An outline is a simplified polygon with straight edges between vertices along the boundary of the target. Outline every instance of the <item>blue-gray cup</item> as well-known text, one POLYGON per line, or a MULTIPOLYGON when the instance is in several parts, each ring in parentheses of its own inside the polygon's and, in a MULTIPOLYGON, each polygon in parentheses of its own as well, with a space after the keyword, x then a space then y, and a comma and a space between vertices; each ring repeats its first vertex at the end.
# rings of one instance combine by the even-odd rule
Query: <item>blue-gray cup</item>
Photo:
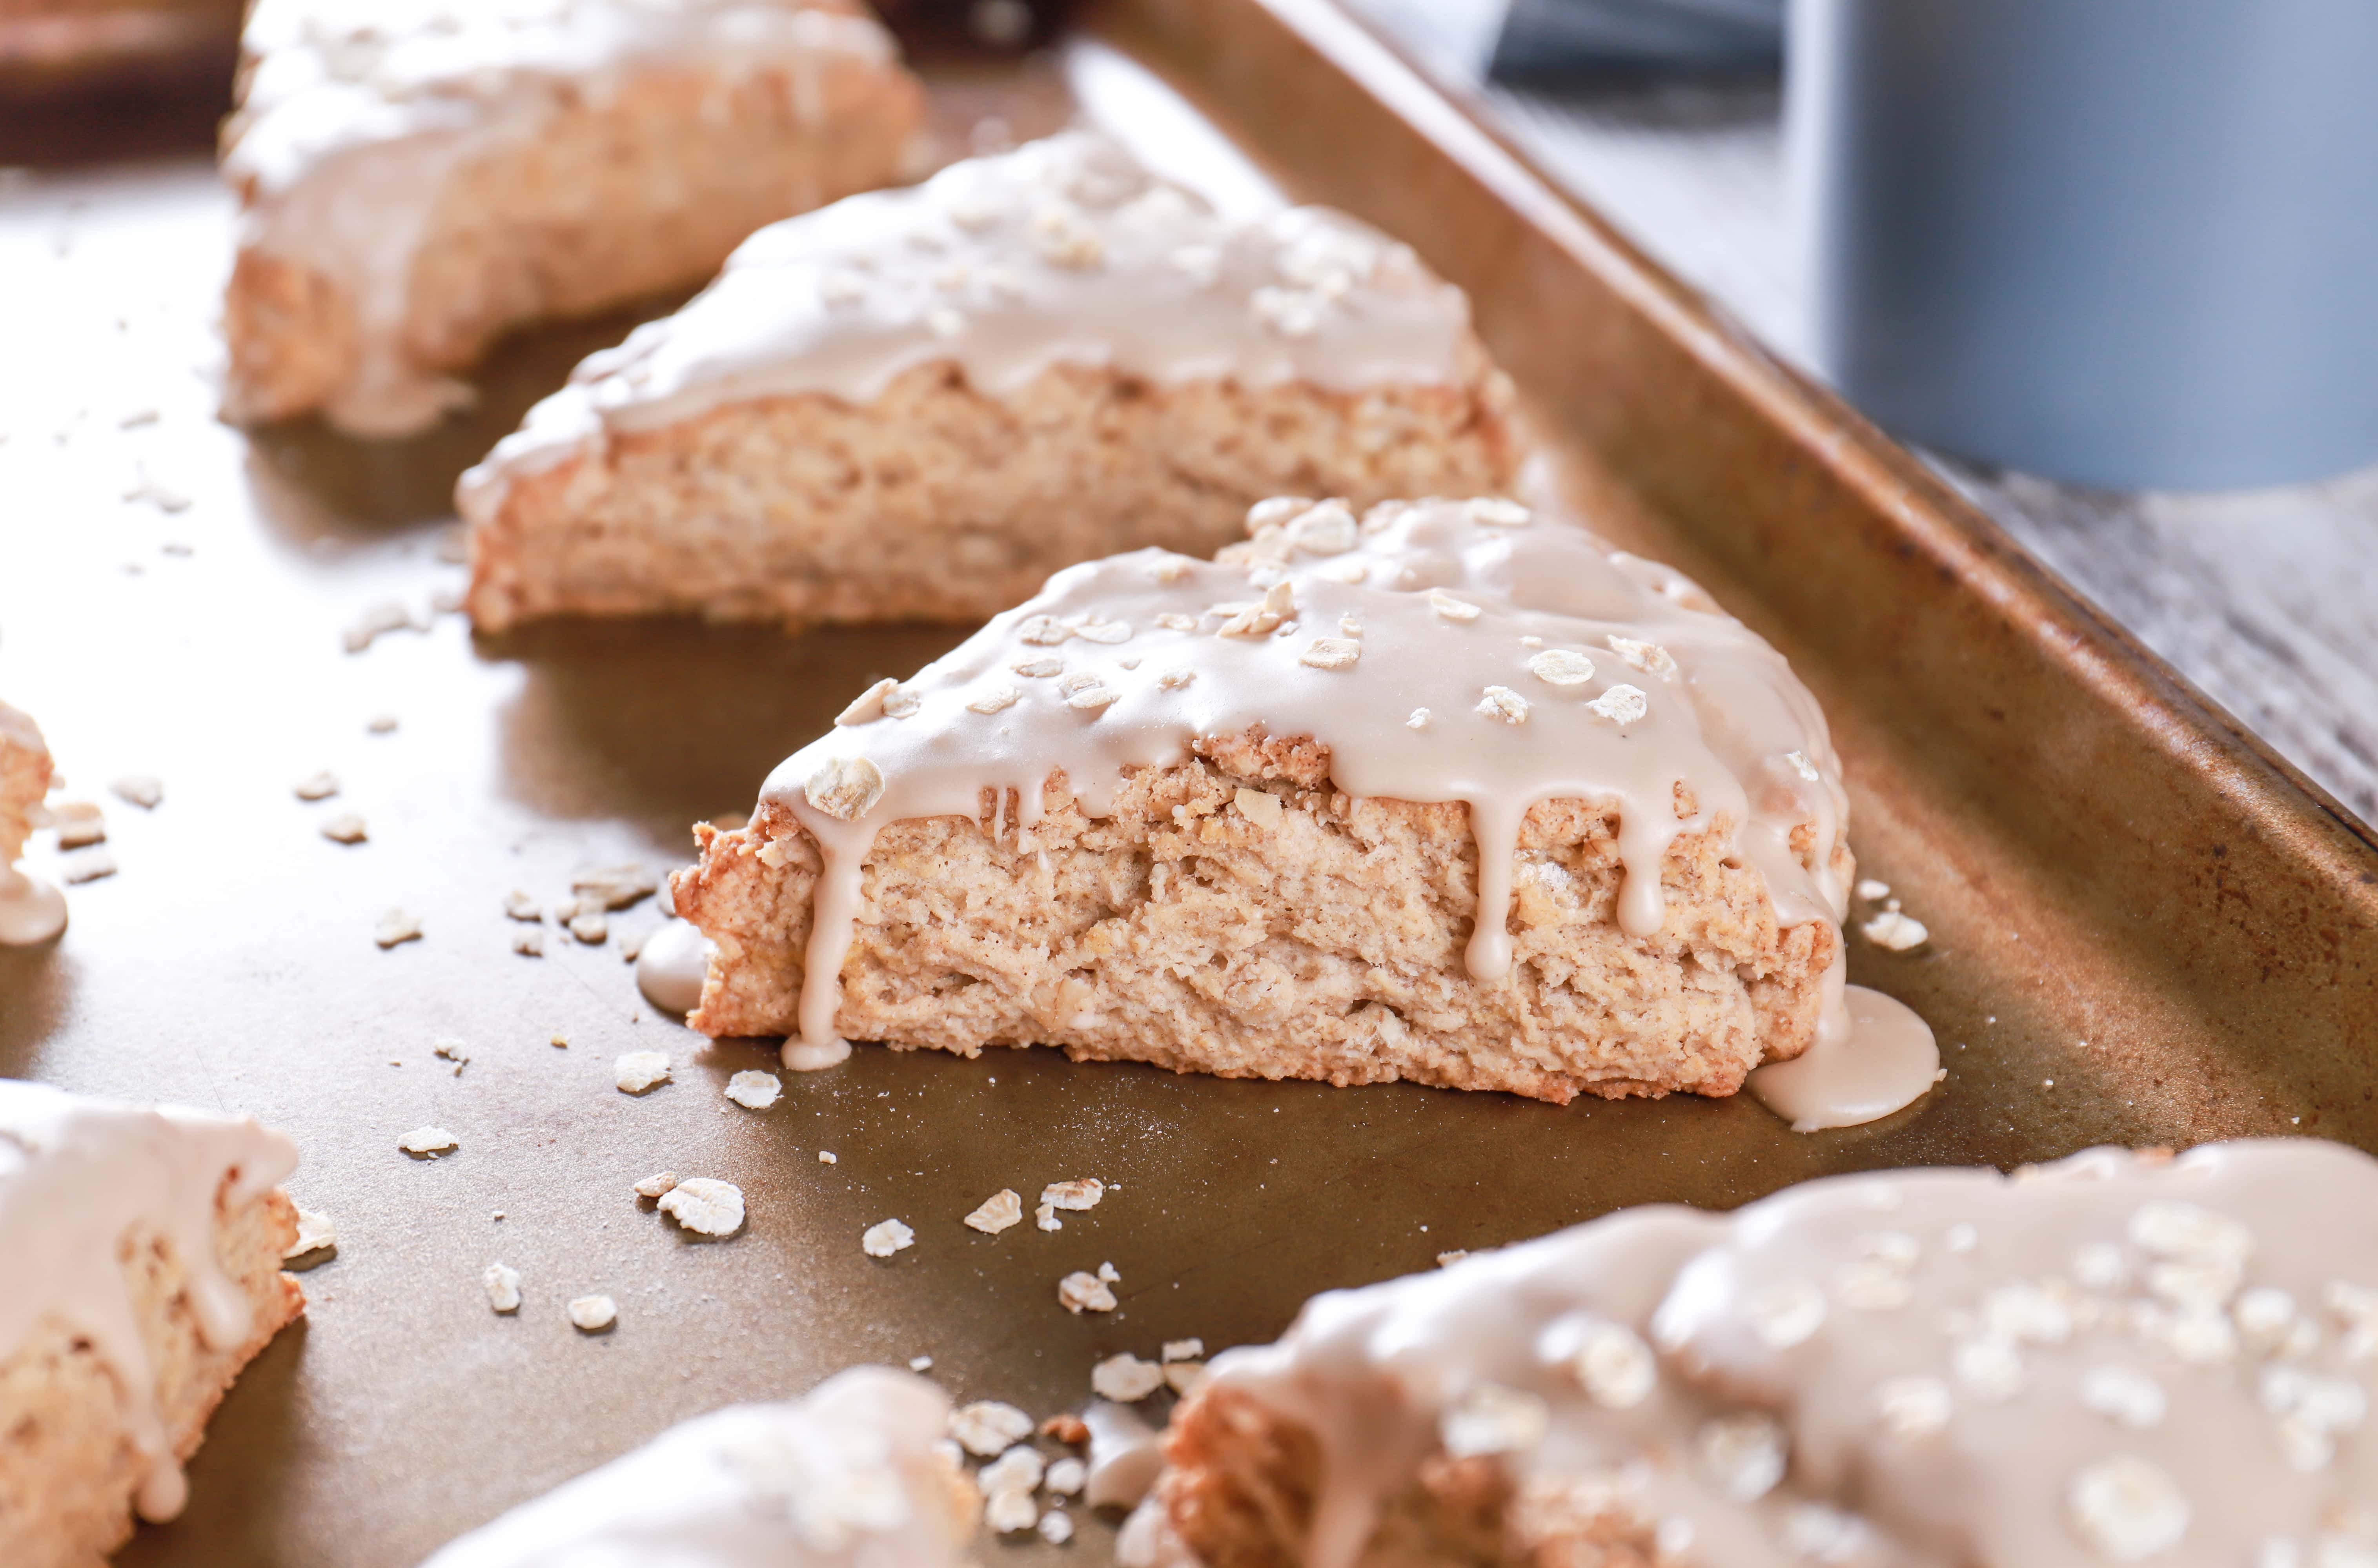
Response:
POLYGON ((1863 410, 1896 433, 1952 453, 2066 480, 2123 488, 2216 488, 2298 481, 2378 461, 2378 0, 1793 0, 1787 41, 1787 140, 1817 369, 1863 410))

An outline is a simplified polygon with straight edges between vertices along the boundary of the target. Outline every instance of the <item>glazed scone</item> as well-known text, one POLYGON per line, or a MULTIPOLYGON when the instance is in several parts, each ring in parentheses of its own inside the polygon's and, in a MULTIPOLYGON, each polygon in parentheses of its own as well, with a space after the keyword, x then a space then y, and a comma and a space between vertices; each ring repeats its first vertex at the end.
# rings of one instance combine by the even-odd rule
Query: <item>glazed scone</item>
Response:
POLYGON ((54 768, 53 760, 39 728, 29 715, 0 702, 0 872, 19 859, 49 790, 54 768))
POLYGON ((1344 503, 1279 500, 1255 509, 1253 539, 1209 562, 1151 549, 1072 568, 907 683, 882 682, 772 775, 747 827, 698 830, 701 862, 676 879, 676 909, 716 944, 692 1026, 711 1035, 789 1034, 787 1066, 829 1065, 853 1038, 964 1053, 1028 1043, 1228 1076, 1425 1083, 1538 1096, 1733 1093, 1760 1062, 1799 1056, 1840 1004, 1841 918, 1852 869, 1840 778, 1820 711, 1775 651, 1668 568, 1608 550, 1582 529, 1502 500, 1382 502, 1360 521, 1344 503))
POLYGON ((957 1568, 981 1504, 962 1467, 936 1452, 951 1408, 944 1394, 922 1379, 885 1369, 862 1367, 838 1374, 796 1401, 733 1406, 679 1423, 643 1447, 511 1511, 436 1552, 424 1568, 618 1568, 661 1563, 684 1568, 957 1568))
POLYGON ((919 187, 859 196, 754 235, 703 296, 590 360, 458 486, 458 506, 471 524, 470 612, 481 631, 552 614, 683 613, 797 623, 907 619, 980 620, 1026 597, 1056 568, 1146 545, 1206 555, 1231 540, 1248 504, 1287 491, 1349 496, 1359 505, 1399 495, 1504 490, 1520 456, 1505 383, 1472 338, 1462 292, 1428 273, 1409 250, 1341 213, 1304 208, 1246 223, 1226 220, 1094 132, 1075 131, 948 168, 919 187))
POLYGON ((1717 1568, 2087 1568, 2140 1562, 2178 1568, 2339 1568, 2378 1561, 2378 1436, 2367 1420, 2378 1364, 2378 1161, 2336 1144, 2290 1140, 2209 1145, 2180 1157, 2102 1149, 2009 1177, 1988 1169, 1888 1171, 1809 1182, 1726 1216, 1672 1207, 1631 1211, 1420 1275, 1314 1298, 1278 1345, 1225 1353, 1175 1417, 1156 1496, 1126 1532, 1125 1563, 1195 1561, 1207 1568, 1375 1568, 1423 1564, 1717 1568))
POLYGON ((200 1444, 208 1418, 241 1369, 304 1306, 303 1291, 280 1264, 297 1234, 294 1208, 278 1185, 298 1164, 290 1140, 250 1119, 170 1107, 135 1107, 89 1100, 30 1083, 0 1080, 0 1561, 14 1568, 95 1568, 131 1535, 135 1517, 172 1519, 187 1494, 180 1465, 200 1444))
POLYGON ((63 929, 67 916, 64 897, 54 886, 21 871, 16 864, 32 830, 42 818, 43 803, 54 776, 53 760, 40 730, 29 715, 0 702, 0 946, 30 945, 49 940, 63 929))
POLYGON ((422 429, 469 393, 448 374, 469 367, 503 332, 533 320, 585 314, 705 280, 740 240, 765 223, 913 172, 921 151, 922 91, 883 28, 858 0, 258 0, 246 24, 238 104, 223 129, 222 165, 242 203, 240 246, 225 304, 228 417, 259 423, 319 410, 338 428, 372 438, 422 429))

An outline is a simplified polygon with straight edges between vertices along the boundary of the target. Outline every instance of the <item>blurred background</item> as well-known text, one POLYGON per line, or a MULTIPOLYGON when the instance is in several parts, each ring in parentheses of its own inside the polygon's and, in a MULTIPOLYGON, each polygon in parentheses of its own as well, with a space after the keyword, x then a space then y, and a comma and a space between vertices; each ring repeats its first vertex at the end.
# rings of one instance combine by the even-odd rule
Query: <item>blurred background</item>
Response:
MULTIPOLYGON (((1775 356, 1828 384, 1908 443, 2029 549, 2365 820, 2378 820, 2378 6, 2359 0, 1294 0, 1351 8, 1775 356)), ((0 0, 0 202, 38 191, 47 172, 203 148, 225 103, 240 0, 0 0)), ((1040 0, 888 0, 881 6, 911 49, 1030 51, 1049 41, 1068 7, 1040 0)))

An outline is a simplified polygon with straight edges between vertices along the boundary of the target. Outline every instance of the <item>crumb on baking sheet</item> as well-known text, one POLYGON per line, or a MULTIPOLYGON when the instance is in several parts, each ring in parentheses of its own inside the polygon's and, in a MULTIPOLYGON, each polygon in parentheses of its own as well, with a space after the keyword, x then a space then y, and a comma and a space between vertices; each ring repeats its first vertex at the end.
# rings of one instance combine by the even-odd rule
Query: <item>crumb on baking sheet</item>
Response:
POLYGON ((1087 1481, 1087 1465, 1082 1458, 1069 1455, 1058 1458, 1049 1465, 1044 1479, 1045 1490, 1057 1496, 1071 1496, 1079 1494, 1087 1481))
POLYGON ((526 923, 540 923, 544 920, 543 911, 537 901, 524 891, 515 889, 505 897, 504 912, 512 920, 526 923))
POLYGON ((380 948, 389 949, 404 943, 422 939, 425 928, 420 918, 399 908, 390 908, 378 918, 374 929, 374 940, 380 948))
POLYGON ((862 1248, 870 1257, 887 1258, 913 1245, 915 1233, 908 1225, 895 1218, 884 1220, 869 1228, 862 1236, 862 1248))
POLYGON ((1084 1271, 1076 1271, 1062 1278, 1057 1286, 1058 1300, 1067 1310, 1077 1315, 1086 1310, 1102 1312, 1115 1310, 1118 1303, 1108 1283, 1096 1275, 1084 1271))
POLYGON ((111 852, 106 848, 93 847, 75 850, 61 859, 59 874, 61 880, 70 885, 80 885, 116 874, 119 869, 111 852))
POLYGON ((594 1295, 575 1298, 568 1304, 566 1310, 570 1322, 582 1332, 592 1333, 608 1329, 616 1322, 618 1312, 616 1302, 607 1295, 594 1295))
POLYGON ((1045 1418, 1038 1429, 1041 1436, 1059 1442, 1078 1446, 1087 1442, 1090 1435, 1087 1423, 1078 1416, 1071 1413, 1061 1413, 1045 1418))
POLYGON ((1921 922, 1899 911, 1885 910, 1860 925, 1859 930, 1868 942, 1894 952, 1909 951, 1928 941, 1929 931, 1921 922))
POLYGON ((639 1096, 671 1079, 670 1058, 664 1052, 649 1050, 623 1053, 615 1060, 615 1083, 619 1092, 639 1096))
POLYGON ((1030 1436, 1035 1427, 1030 1417, 1015 1405, 998 1401, 976 1401, 953 1412, 947 1423, 948 1434, 977 1457, 991 1458, 1030 1436))
POLYGON ((996 1235, 1020 1223, 1022 1219, 1022 1205, 1020 1197, 1013 1188, 1003 1188, 986 1200, 965 1217, 964 1224, 984 1234, 996 1235))
POLYGON ((1044 1232, 1061 1231, 1063 1227, 1063 1221, 1057 1218, 1054 1205, 1044 1201, 1035 1208, 1036 1227, 1044 1232))
POLYGON ((511 937, 510 947, 515 954, 525 957, 541 958, 545 956, 545 935, 542 930, 526 930, 514 933, 511 937))
POLYGON ((162 781, 153 775, 133 774, 120 777, 110 784, 111 791, 127 802, 146 810, 152 810, 162 803, 163 790, 162 781))
POLYGON ((105 841, 107 833, 103 812, 96 803, 86 802, 61 802, 49 808, 51 823, 56 832, 57 847, 62 850, 78 849, 105 841))
POLYGON ((1029 1493, 1039 1487, 1046 1466, 1046 1460, 1027 1442, 1018 1442, 979 1470, 975 1478, 978 1485, 987 1493, 1015 1490, 1029 1493))
POLYGON ((1210 1374, 1202 1359, 1169 1363, 1163 1367, 1164 1381, 1174 1393, 1184 1399, 1193 1395, 1203 1386, 1210 1374))
POLYGON ((1186 1339, 1164 1342, 1161 1351, 1161 1360, 1166 1363, 1203 1359, 1206 1348, 1201 1338, 1192 1337, 1186 1339))
POLYGON ((625 863, 612 866, 582 869, 573 875, 571 890, 581 898, 582 907, 588 902, 602 910, 616 911, 628 908, 658 890, 658 879, 642 864, 625 863))
MULTIPOLYGON (((1097 1178, 1077 1178, 1047 1184, 1040 1194, 1040 1204, 1066 1211, 1087 1211, 1096 1207, 1104 1196, 1105 1185, 1097 1178)), ((1275 801, 1277 797, 1266 796, 1275 801)))
POLYGON ((934 1364, 933 1357, 928 1355, 919 1355, 908 1359, 907 1366, 911 1371, 921 1374, 931 1369, 934 1364))
POLYGON ((736 1072, 730 1079, 725 1090, 727 1098, 751 1111, 763 1111, 774 1105, 782 1094, 782 1081, 777 1075, 763 1070, 747 1069, 736 1072))
POLYGON ((568 930, 580 943, 590 946, 599 946, 608 937, 607 917, 598 909, 590 910, 582 908, 566 923, 568 930))
POLYGON ((634 1184, 633 1190, 641 1198, 657 1200, 679 1184, 679 1178, 675 1171, 664 1171, 646 1177, 634 1184))
POLYGON ((316 802, 332 797, 340 793, 341 786, 336 775, 323 769, 294 785, 294 792, 300 801, 316 802))
POLYGON ((296 1209, 297 1231, 295 1238, 284 1251, 283 1260, 288 1261, 336 1248, 338 1229, 330 1215, 301 1207, 296 1209))
POLYGON ((1039 1534, 1051 1545, 1063 1545, 1073 1538, 1075 1528, 1071 1517, 1061 1509, 1051 1508, 1041 1516, 1038 1526, 1039 1534))
POLYGON ((831 1151, 820 1150, 817 1156, 818 1162, 823 1164, 833 1164, 837 1163, 837 1155, 831 1151))
POLYGON ((406 1134, 400 1142, 400 1150, 415 1156, 429 1157, 457 1149, 460 1144, 454 1134, 440 1127, 426 1124, 406 1134))
POLYGON ((984 1515, 986 1524, 994 1533, 1006 1534, 1030 1529, 1036 1525, 1039 1515, 1038 1507, 1029 1492, 1016 1490, 993 1491, 987 1496, 984 1515))
POLYGON ((483 1284, 491 1309, 498 1314, 510 1314, 518 1311, 522 1301, 520 1286, 521 1276, 518 1271, 500 1261, 493 1261, 483 1272, 483 1284))

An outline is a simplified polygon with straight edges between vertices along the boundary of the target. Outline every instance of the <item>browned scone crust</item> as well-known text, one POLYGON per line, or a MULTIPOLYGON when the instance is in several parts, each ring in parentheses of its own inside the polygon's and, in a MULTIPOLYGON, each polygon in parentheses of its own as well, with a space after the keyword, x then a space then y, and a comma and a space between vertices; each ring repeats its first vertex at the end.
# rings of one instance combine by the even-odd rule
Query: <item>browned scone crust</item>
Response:
MULTIPOLYGON (((1054 774, 1035 849, 1016 848, 1011 790, 1006 829, 995 838, 988 790, 980 821, 943 816, 890 823, 871 851, 836 1030, 847 1038, 974 1055, 987 1045, 1055 1044, 1078 1059, 1138 1059, 1177 1070, 1349 1084, 1406 1080, 1453 1088, 1503 1090, 1565 1104, 1574 1095, 1732 1094, 1756 1065, 1799 1055, 1813 1039, 1838 933, 1825 921, 1780 928, 1758 872, 1726 857, 1727 822, 1676 838, 1662 869, 1667 919, 1651 939, 1627 937, 1616 924, 1616 813, 1575 800, 1542 802, 1527 814, 1509 923, 1517 960, 1507 983, 1476 983, 1463 963, 1475 905, 1476 852, 1463 805, 1354 799, 1332 788, 1326 748, 1256 733, 1200 743, 1194 760, 1131 776, 1107 819, 1085 818, 1054 774), (1267 829, 1234 804, 1241 786, 1267 790, 1286 807, 1267 829)), ((718 944, 693 1027, 715 1037, 793 1032, 819 855, 792 814, 773 805, 731 834, 698 826, 702 860, 676 879, 677 909, 718 944)))
POLYGON ((1343 495, 1358 506, 1400 495, 1500 493, 1511 487, 1522 454, 1504 381, 1482 357, 1469 382, 1337 392, 1304 381, 1258 389, 1211 379, 1162 386, 1107 368, 1057 366, 1011 395, 984 394, 951 362, 915 367, 863 406, 821 392, 742 401, 650 430, 616 433, 600 447, 512 482, 497 511, 473 527, 470 612, 481 631, 547 615, 690 611, 712 619, 802 622, 983 619, 1030 596, 1052 572, 1080 561, 1153 545, 1203 557, 1241 537, 1247 507, 1272 494, 1343 495))
MULTIPOLYGON (((713 275, 737 243, 766 223, 901 178, 924 119, 923 88, 902 65, 835 57, 723 73, 674 65, 644 65, 602 85, 559 84, 562 105, 533 139, 505 141, 462 166, 443 189, 412 260, 402 351, 415 369, 428 374, 467 368, 503 333, 533 321, 594 314, 631 301, 691 287, 713 275)), ((225 416, 246 424, 290 418, 328 404, 354 374, 361 356, 354 308, 342 284, 306 264, 249 245, 237 254, 222 320, 229 351, 225 416)), ((236 113, 225 125, 225 148, 240 134, 236 113)), ((835 0, 811 0, 823 8, 857 10, 835 0)), ((243 208, 255 205, 256 191, 241 190, 243 208)))
MULTIPOLYGON (((90 1345, 55 1321, 45 1321, 0 1367, 0 1562, 10 1568, 97 1568, 133 1534, 132 1499, 147 1469, 126 1432, 114 1375, 90 1345)), ((218 1207, 215 1239, 218 1260, 255 1309, 256 1328, 246 1343, 226 1353, 207 1347, 187 1296, 185 1263, 152 1232, 136 1229, 118 1243, 174 1452, 185 1461, 200 1446, 209 1418, 240 1371, 306 1305, 302 1289, 279 1265, 296 1235, 296 1212, 284 1191, 277 1189, 234 1211, 218 1207)))
MULTIPOLYGON (((1234 1388, 1212 1384, 1177 1408, 1166 1439, 1167 1465, 1155 1494, 1167 1527, 1205 1568, 1301 1568, 1321 1478, 1319 1448, 1311 1432, 1234 1388)), ((1585 1487, 1531 1489, 1516 1498, 1507 1473, 1491 1457, 1455 1459, 1439 1453, 1422 1463, 1414 1484, 1391 1502, 1356 1563, 1358 1568, 1649 1568, 1661 1559, 1647 1523, 1636 1512, 1585 1487)))

